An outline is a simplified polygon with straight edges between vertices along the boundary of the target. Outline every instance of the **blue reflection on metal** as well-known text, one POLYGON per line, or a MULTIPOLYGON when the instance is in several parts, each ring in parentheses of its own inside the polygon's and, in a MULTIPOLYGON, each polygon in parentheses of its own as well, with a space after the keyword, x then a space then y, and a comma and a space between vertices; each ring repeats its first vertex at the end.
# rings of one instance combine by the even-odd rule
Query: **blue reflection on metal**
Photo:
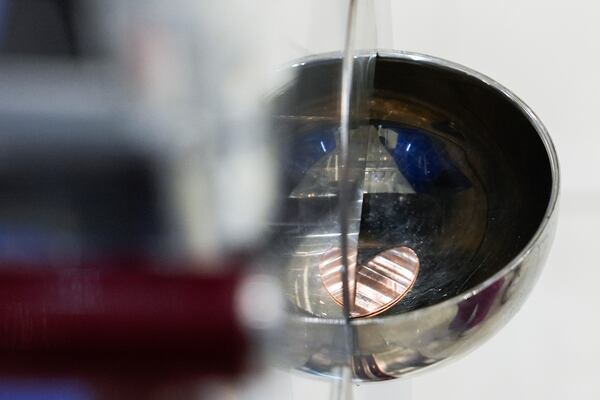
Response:
POLYGON ((420 129, 394 126, 390 127, 383 127, 398 133, 396 146, 392 149, 386 145, 401 172, 417 192, 450 191, 454 192, 464 190, 470 187, 470 182, 460 170, 449 158, 442 144, 420 129))
MULTIPOLYGON (((464 190, 471 186, 470 181, 450 159, 441 141, 420 129, 395 125, 391 126, 381 126, 398 134, 396 144, 392 149, 388 143, 383 143, 392 156, 400 171, 417 192, 427 193, 443 191, 448 192, 456 192, 464 190)), ((286 175, 289 180, 290 188, 295 186, 305 175, 311 167, 324 157, 336 149, 337 126, 332 126, 315 130, 298 136, 293 140, 285 157, 286 175)))
POLYGON ((294 182, 294 186, 301 180, 311 167, 326 155, 331 153, 336 147, 336 134, 338 130, 337 126, 326 127, 299 135, 291 142, 289 152, 285 163, 288 177, 294 182))
POLYGON ((324 153, 328 152, 327 151, 323 141, 320 142, 321 146, 321 147, 324 153))

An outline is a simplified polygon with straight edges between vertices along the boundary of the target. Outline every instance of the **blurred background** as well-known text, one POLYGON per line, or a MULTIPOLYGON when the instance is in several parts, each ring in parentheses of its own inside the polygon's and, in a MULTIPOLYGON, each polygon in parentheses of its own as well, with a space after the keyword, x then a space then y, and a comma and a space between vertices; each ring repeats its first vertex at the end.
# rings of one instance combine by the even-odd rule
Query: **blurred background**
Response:
MULTIPOLYGON (((167 210, 142 223, 133 217, 128 225, 99 218, 63 226, 41 238, 27 233, 0 233, 0 243, 10 262, 30 262, 41 259, 52 264, 77 264, 83 259, 110 251, 120 263, 137 257, 122 250, 141 249, 169 262, 201 258, 203 266, 225 259, 234 263, 251 248, 263 245, 254 227, 267 217, 275 196, 268 185, 253 191, 248 200, 263 207, 238 209, 246 218, 231 220, 228 213, 212 213, 213 204, 249 194, 248 186, 220 187, 207 176, 189 176, 190 165, 215 165, 212 154, 249 182, 272 173, 272 162, 255 143, 264 140, 259 107, 245 106, 291 79, 284 75, 255 75, 243 67, 261 59, 260 70, 270 70, 309 55, 339 50, 343 47, 346 6, 345 1, 265 1, 246 6, 239 1, 204 8, 183 18, 175 11, 194 6, 192 1, 176 1, 168 6, 156 0, 142 6, 133 2, 88 2, 37 0, 0 0, 0 111, 2 126, 31 123, 51 116, 60 126, 62 117, 75 115, 99 123, 93 127, 108 133, 96 141, 79 143, 68 135, 51 145, 56 154, 70 146, 85 156, 88 146, 105 151, 116 171, 130 171, 116 180, 124 191, 138 186, 149 192, 127 208, 146 209, 160 203, 167 210), (236 147, 223 146, 227 139, 196 141, 186 121, 199 122, 231 132, 230 141, 239 139, 240 120, 250 139, 236 147), (224 70, 183 56, 185 50, 167 44, 174 39, 203 53, 232 52, 222 65, 239 62, 238 67, 224 70), (222 93, 220 85, 190 80, 187 63, 211 69, 217 83, 234 74, 238 86, 222 93), (155 169, 168 174, 157 179, 176 182, 165 197, 160 185, 146 184, 155 169), (200 180, 216 187, 210 197, 192 191, 188 182, 200 180), (196 105, 235 116, 221 121, 209 115, 194 115, 196 105), (140 21, 150 20, 155 31, 123 33, 140 21), (199 87, 220 93, 218 101, 197 97, 193 91, 199 87), (194 45, 194 35, 205 35, 221 22, 208 44, 194 45), (18 251, 20 243, 34 243, 40 254, 18 251), (226 33, 235 28, 249 36, 241 41, 226 33), (146 164, 130 156, 133 149, 140 160, 151 159, 157 163, 149 171, 146 164), (200 156, 189 156, 188 148, 203 149, 200 156), (178 137, 164 135, 173 126, 180 132, 178 137), (246 155, 242 166, 235 162, 242 149, 246 155), (149 70, 139 65, 149 61, 159 67, 149 70), (126 144, 114 152, 116 137, 126 144), (156 41, 138 38, 147 34, 156 34, 156 41), (231 101, 244 93, 244 105, 231 101), (107 91, 106 81, 118 82, 107 91), (134 118, 124 120, 122 110, 134 118), (199 227, 195 221, 212 221, 199 227), (49 243, 47 236, 61 239, 49 243), (255 165, 251 172, 243 166, 255 165)), ((600 357, 597 283, 600 278, 594 246, 600 219, 600 184, 597 148, 600 144, 593 121, 600 104, 599 5, 592 1, 524 1, 480 2, 473 0, 439 1, 363 0, 363 17, 376 22, 359 30, 357 47, 407 50, 445 58, 481 72, 509 88, 528 104, 545 124, 557 148, 561 172, 561 193, 558 228, 554 245, 538 284, 520 312, 490 340, 464 358, 404 380, 367 384, 369 396, 388 398, 504 399, 509 398, 552 399, 599 399, 596 361, 600 357)), ((245 398, 329 398, 329 383, 293 373, 285 376, 274 370, 242 385, 245 398)), ((70 380, 0 380, 0 398, 81 399, 91 395, 92 388, 70 380)), ((50 146, 35 131, 34 140, 11 138, 1 154, 12 155, 26 147, 23 157, 36 158, 50 146), (27 147, 34 141, 41 149, 27 147)), ((106 209, 80 211, 92 215, 125 212, 110 202, 111 192, 93 191, 76 175, 68 179, 90 196, 106 196, 106 209)), ((40 203, 42 218, 50 218, 71 194, 67 189, 54 202, 40 203)), ((4 201, 2 215, 18 215, 18 201, 4 201)), ((216 383, 210 390, 225 398, 239 395, 216 383)), ((42 127, 53 134, 51 123, 42 127)))

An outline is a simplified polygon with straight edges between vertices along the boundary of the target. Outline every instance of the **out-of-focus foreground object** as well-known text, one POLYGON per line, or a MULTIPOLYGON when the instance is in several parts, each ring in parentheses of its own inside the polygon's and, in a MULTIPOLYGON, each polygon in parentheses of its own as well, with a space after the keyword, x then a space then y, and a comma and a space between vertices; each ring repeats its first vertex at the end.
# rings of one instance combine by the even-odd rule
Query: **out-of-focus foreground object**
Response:
POLYGON ((235 377, 259 363, 252 355, 253 334, 271 326, 282 313, 276 283, 251 266, 266 241, 265 221, 275 207, 276 170, 275 145, 271 135, 268 95, 284 80, 271 59, 272 24, 255 27, 252 19, 269 11, 271 1, 251 6, 242 1, 198 3, 184 0, 172 2, 100 1, 26 1, 0 1, 0 181, 2 185, 0 200, 0 328, 0 375, 22 377, 73 376, 92 381, 92 386, 143 387, 144 397, 168 382, 215 376, 235 377), (252 315, 248 308, 263 308, 268 301, 269 316, 252 315))

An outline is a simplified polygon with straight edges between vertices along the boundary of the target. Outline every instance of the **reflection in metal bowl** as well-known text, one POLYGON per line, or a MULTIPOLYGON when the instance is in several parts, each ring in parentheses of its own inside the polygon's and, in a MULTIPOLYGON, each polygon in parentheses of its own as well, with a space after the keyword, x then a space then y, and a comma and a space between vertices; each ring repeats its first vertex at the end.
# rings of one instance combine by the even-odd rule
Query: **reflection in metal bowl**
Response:
MULTIPOLYGON (((387 249, 406 247, 418 254, 418 263, 412 264, 414 283, 394 292, 390 307, 381 306, 390 299, 362 308, 377 315, 350 320, 354 335, 354 372, 356 380, 378 380, 395 378, 468 352, 499 329, 521 306, 538 276, 551 243, 555 224, 559 182, 556 154, 546 130, 532 111, 510 91, 488 78, 462 66, 428 56, 402 52, 381 53, 356 58, 355 79, 372 79, 372 91, 362 92, 352 102, 361 103, 350 133, 350 185, 357 199, 351 206, 350 237, 356 244, 356 266, 373 264, 374 260, 388 259, 387 249)), ((337 117, 341 60, 336 56, 323 56, 295 66, 296 82, 277 96, 275 122, 283 140, 290 144, 281 161, 309 159, 300 172, 291 164, 282 171, 286 189, 283 210, 274 225, 273 255, 284 268, 290 307, 286 334, 285 361, 294 367, 313 374, 332 375, 345 360, 344 323, 335 288, 322 268, 336 269, 327 251, 340 245, 337 192, 339 173, 337 146, 331 139, 330 130, 337 117), (322 142, 313 137, 319 131, 325 148, 318 157, 299 154, 312 147, 295 145, 307 137, 315 149, 322 142)))

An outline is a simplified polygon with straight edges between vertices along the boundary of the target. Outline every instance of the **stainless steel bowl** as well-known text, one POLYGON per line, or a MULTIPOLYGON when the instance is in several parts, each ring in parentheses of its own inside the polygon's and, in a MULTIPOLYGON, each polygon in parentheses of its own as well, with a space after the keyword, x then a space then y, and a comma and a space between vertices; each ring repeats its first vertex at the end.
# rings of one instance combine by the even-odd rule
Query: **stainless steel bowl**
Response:
MULTIPOLYGON (((352 319, 354 334, 354 379, 359 380, 382 380, 396 378, 468 352, 503 326, 523 303, 539 275, 554 234, 559 183, 557 157, 549 135, 537 116, 514 94, 491 79, 465 67, 430 56, 404 52, 381 52, 356 57, 354 103, 350 152, 356 177, 353 187, 358 194, 354 209, 358 217, 350 223, 358 249, 359 263, 390 247, 409 246, 419 255, 421 271, 407 296, 378 316, 352 319)), ((344 363, 344 333, 341 309, 325 289, 319 275, 318 257, 339 242, 337 199, 338 170, 336 137, 341 61, 338 55, 329 55, 307 59, 293 66, 294 82, 275 97, 275 123, 285 149, 281 155, 283 182, 283 208, 274 224, 274 255, 279 261, 288 290, 289 310, 285 358, 293 367, 318 375, 335 375, 336 367, 344 363)))

